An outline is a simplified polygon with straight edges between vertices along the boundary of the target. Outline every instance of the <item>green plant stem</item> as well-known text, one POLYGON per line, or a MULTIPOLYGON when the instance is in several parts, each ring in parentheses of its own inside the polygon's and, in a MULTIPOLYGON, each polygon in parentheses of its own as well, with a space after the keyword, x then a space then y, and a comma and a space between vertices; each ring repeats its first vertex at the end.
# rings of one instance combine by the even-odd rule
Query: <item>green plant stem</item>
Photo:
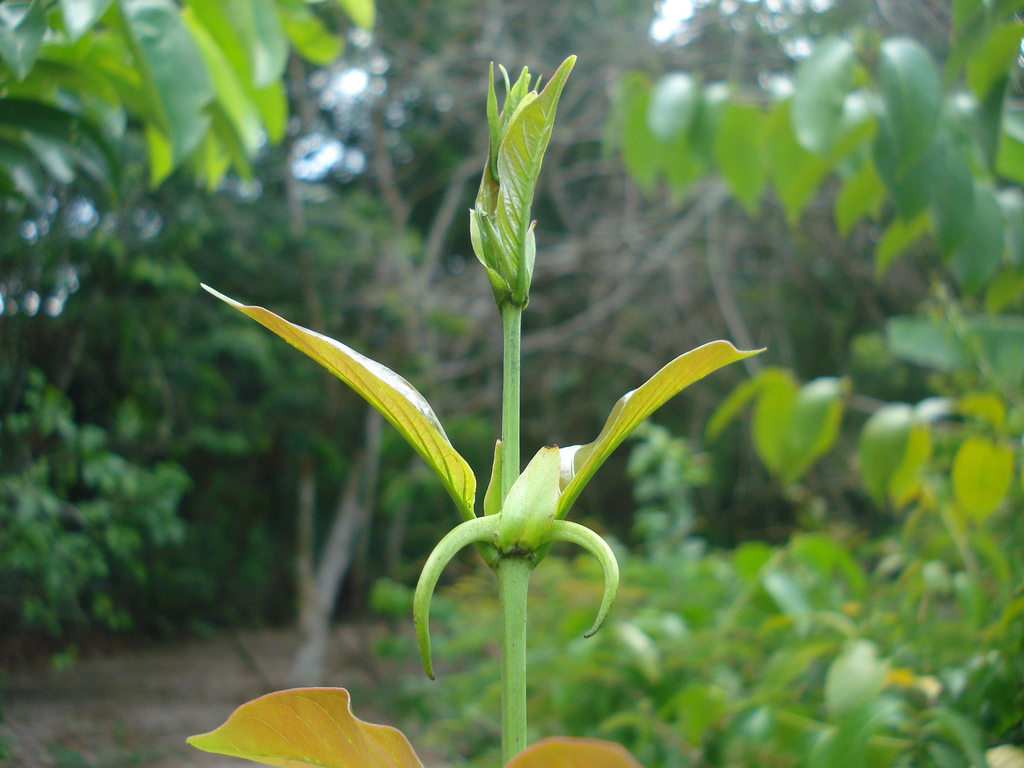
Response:
POLYGON ((501 495, 502 503, 521 472, 520 439, 521 346, 521 326, 522 308, 506 303, 501 310, 503 325, 504 348, 502 406, 502 460, 501 495))
POLYGON ((533 563, 526 558, 512 555, 499 558, 496 566, 502 627, 502 642, 501 647, 502 669, 501 683, 502 687, 501 718, 502 742, 502 765, 506 764, 527 746, 526 718, 526 643, 528 582, 533 563))
MULTIPOLYGON (((499 559, 494 567, 497 575, 502 628, 501 656, 502 660, 501 699, 502 763, 506 764, 526 746, 526 659, 525 654, 528 584, 532 563, 522 557, 508 556, 499 559)), ((506 304, 501 308, 504 346, 502 405, 502 460, 501 493, 502 505, 520 472, 521 326, 522 307, 506 304)))

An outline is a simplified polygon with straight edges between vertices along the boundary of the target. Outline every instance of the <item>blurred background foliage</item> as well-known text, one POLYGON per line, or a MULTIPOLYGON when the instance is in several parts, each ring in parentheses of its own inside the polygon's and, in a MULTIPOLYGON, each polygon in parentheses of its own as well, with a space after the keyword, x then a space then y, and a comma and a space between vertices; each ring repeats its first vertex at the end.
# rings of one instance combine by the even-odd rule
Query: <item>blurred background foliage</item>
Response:
MULTIPOLYGON (((1024 150, 1020 1, 1003 0, 665 0, 655 3, 488 0, 479 3, 111 0, 34 0, 0 5, 0 351, 0 624, 8 659, 31 643, 66 649, 96 631, 179 633, 295 620, 295 559, 326 542, 357 476, 365 520, 355 533, 337 615, 407 614, 408 590, 430 548, 458 519, 448 499, 400 438, 385 428, 377 446, 362 402, 288 347, 197 290, 199 281, 338 338, 404 374, 429 398, 479 477, 487 475, 500 404, 500 336, 485 275, 472 260, 466 218, 486 153, 485 76, 490 61, 547 75, 570 52, 581 58, 564 94, 534 205, 539 255, 523 336, 525 445, 590 441, 612 402, 680 352, 717 337, 768 351, 687 390, 581 495, 574 512, 617 541, 625 584, 609 629, 582 641, 599 582, 587 561, 552 559, 536 573, 531 634, 531 713, 535 731, 620 739, 648 766, 982 765, 1021 765, 1024 637, 1021 440, 1024 424, 1024 150)), ((438 607, 440 682, 388 680, 395 715, 430 725, 437 751, 483 765, 493 752, 496 693, 492 584, 468 551, 438 607)), ((378 650, 405 660, 413 650, 399 632, 378 650)))

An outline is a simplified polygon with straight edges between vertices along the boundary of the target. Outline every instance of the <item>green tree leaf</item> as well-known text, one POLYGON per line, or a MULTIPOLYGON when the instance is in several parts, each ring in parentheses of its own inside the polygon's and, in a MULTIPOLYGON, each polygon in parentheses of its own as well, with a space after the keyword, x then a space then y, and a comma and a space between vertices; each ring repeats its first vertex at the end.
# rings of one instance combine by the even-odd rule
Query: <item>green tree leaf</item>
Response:
POLYGON ((875 275, 880 278, 886 273, 893 262, 915 242, 926 234, 928 230, 928 216, 922 212, 912 219, 906 220, 900 217, 894 218, 884 230, 875 250, 875 275))
POLYGON ((971 55, 966 65, 967 82, 979 102, 986 99, 994 87, 1002 89, 1000 83, 1021 51, 1021 40, 1024 35, 1024 22, 1015 19, 1014 21, 997 25, 990 30, 983 43, 971 55))
POLYGON ((1002 261, 1004 245, 1004 223, 1001 210, 993 192, 987 185, 977 183, 974 194, 974 202, 970 224, 962 234, 962 240, 950 257, 950 265, 955 276, 965 293, 972 294, 984 288, 996 273, 1002 261))
POLYGON ((819 43, 811 55, 802 61, 797 69, 791 116, 794 132, 798 143, 808 151, 821 155, 828 155, 832 149, 840 132, 845 98, 852 85, 856 53, 854 46, 846 39, 830 38, 819 43))
POLYGON ((837 228, 844 237, 848 236, 854 224, 865 216, 877 217, 882 205, 886 198, 886 190, 873 162, 863 162, 857 172, 845 180, 835 200, 834 215, 837 228))
POLYGON ((914 40, 907 38, 890 38, 881 44, 878 74, 878 83, 884 105, 883 128, 892 138, 895 150, 897 168, 905 168, 917 160, 930 145, 940 112, 942 92, 939 71, 927 50, 914 40))
POLYGON ((756 106, 730 102, 722 110, 714 143, 714 155, 716 164, 738 200, 753 215, 757 210, 767 173, 763 141, 765 116, 756 106))
POLYGON ((518 754, 504 768, 643 768, 623 746, 611 742, 595 739, 560 737, 552 737, 533 744, 518 754))
POLYGON ((697 81, 689 74, 680 72, 664 76, 656 83, 650 94, 647 110, 647 123, 652 134, 659 139, 666 142, 681 134, 685 134, 691 129, 699 104, 699 89, 697 81))
POLYGON ((341 688, 310 688, 288 690, 268 694, 242 705, 217 730, 188 738, 188 744, 204 751, 238 757, 282 768, 313 766, 320 768, 422 768, 422 764, 404 735, 392 727, 366 723, 352 715, 349 692, 341 688))
POLYGON ((155 123, 166 133, 171 149, 172 163, 177 164, 199 145, 209 127, 209 119, 204 110, 215 94, 196 43, 181 20, 177 7, 169 0, 119 0, 119 5, 142 72, 152 95, 155 123))
POLYGON ((628 393, 617 401, 597 439, 589 444, 560 449, 562 462, 561 483, 563 487, 558 504, 557 518, 562 519, 585 485, 617 446, 645 419, 671 397, 686 387, 725 365, 756 354, 760 351, 740 351, 727 341, 714 341, 685 353, 666 365, 639 388, 628 393))
POLYGON ((866 640, 856 640, 848 645, 832 662, 826 675, 824 695, 826 707, 832 719, 840 720, 856 709, 868 703, 880 693, 889 665, 883 660, 878 658, 878 648, 873 642, 866 640))
POLYGON ((781 477, 783 485, 789 485, 804 475, 813 462, 829 450, 837 438, 843 411, 843 398, 849 389, 849 381, 833 377, 821 377, 805 384, 797 392, 793 401, 792 414, 785 445, 785 456, 781 477))
POLYGON ((375 23, 375 4, 373 0, 338 0, 339 5, 356 25, 366 30, 371 30, 375 23))
POLYGON ((951 475, 954 497, 958 508, 976 521, 982 522, 994 512, 1009 490, 1012 481, 1014 456, 1010 449, 983 436, 972 436, 965 439, 955 454, 951 475))
POLYGON ((396 373, 339 342, 294 324, 261 307, 244 305, 204 285, 206 290, 260 323, 318 362, 351 387, 385 417, 417 451, 435 472, 455 502, 463 518, 467 520, 474 517, 476 479, 467 462, 452 446, 440 422, 428 403, 412 385, 396 373))
POLYGON ((311 63, 325 66, 335 60, 343 48, 342 39, 330 32, 321 20, 304 3, 298 2, 292 3, 280 3, 282 23, 289 40, 298 54, 311 63))
POLYGON ((110 5, 113 0, 59 0, 65 28, 72 41, 76 41, 98 21, 110 5))
POLYGON ((18 80, 24 80, 38 57, 47 26, 41 0, 32 0, 28 2, 8 2, 0 5, 0 57, 10 66, 18 80))
POLYGON ((797 222, 804 208, 832 167, 829 160, 806 150, 797 141, 794 135, 790 115, 792 98, 778 103, 769 114, 765 124, 765 148, 774 188, 787 214, 787 219, 791 225, 797 222))
POLYGON ((256 87, 265 87, 280 79, 286 65, 288 52, 288 41, 272 0, 225 0, 225 6, 233 26, 238 33, 249 56, 253 82, 256 87))
POLYGON ((621 141, 623 162, 631 177, 645 190, 650 190, 657 175, 662 160, 659 144, 650 129, 647 116, 650 97, 650 84, 646 76, 640 72, 631 72, 623 80, 620 88, 619 97, 622 125, 621 141))
POLYGON ((918 474, 929 458, 931 450, 930 436, 926 425, 920 420, 911 406, 903 403, 892 403, 884 406, 874 413, 862 429, 859 442, 859 457, 861 477, 867 490, 879 505, 890 499, 897 505, 903 504, 917 481, 918 474))

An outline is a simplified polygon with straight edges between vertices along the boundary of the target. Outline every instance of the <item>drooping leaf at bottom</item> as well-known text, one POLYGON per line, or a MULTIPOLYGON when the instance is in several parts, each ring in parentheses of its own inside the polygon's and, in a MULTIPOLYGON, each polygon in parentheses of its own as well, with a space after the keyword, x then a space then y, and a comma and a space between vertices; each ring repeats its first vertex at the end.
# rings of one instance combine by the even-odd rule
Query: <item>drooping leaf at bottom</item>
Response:
POLYGON ((351 387, 385 417, 417 451, 432 468, 456 503, 464 519, 474 518, 476 479, 469 465, 451 444, 438 418, 424 397, 406 380, 385 366, 328 337, 294 324, 261 307, 244 305, 204 285, 206 290, 260 323, 318 362, 351 387))
POLYGON ((758 353, 759 351, 739 351, 728 341, 714 341, 683 354, 663 367, 639 388, 626 394, 616 403, 597 439, 589 444, 561 449, 563 490, 559 498, 556 518, 562 519, 585 485, 617 446, 645 419, 670 398, 686 387, 721 367, 758 353))
POLYGON ((281 768, 301 768, 306 765, 321 768, 424 768, 404 735, 392 727, 366 723, 352 715, 348 691, 341 688, 309 688, 282 691, 269 694, 242 705, 217 730, 188 738, 189 744, 204 751, 238 757, 281 768))
POLYGON ((527 748, 514 757, 504 768, 642 768, 641 764, 624 748, 616 743, 595 739, 560 737, 553 737, 538 742, 527 748))

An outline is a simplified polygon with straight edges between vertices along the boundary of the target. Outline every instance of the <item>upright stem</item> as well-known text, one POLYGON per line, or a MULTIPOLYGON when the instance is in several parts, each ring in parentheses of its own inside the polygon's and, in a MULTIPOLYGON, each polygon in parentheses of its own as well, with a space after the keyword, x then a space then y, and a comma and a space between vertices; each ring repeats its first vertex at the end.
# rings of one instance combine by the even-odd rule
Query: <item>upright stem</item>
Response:
MULTIPOLYGON (((526 746, 526 640, 528 584, 532 563, 523 557, 503 556, 496 562, 495 571, 498 579, 502 629, 501 655, 502 659, 502 706, 501 719, 503 764, 507 763, 526 746)), ((502 415, 502 455, 501 498, 503 503, 520 472, 521 315, 523 309, 506 303, 501 310, 503 324, 504 350, 502 415)))
POLYGON ((524 557, 506 556, 499 559, 496 569, 498 578, 502 631, 501 657, 502 661, 502 708, 501 717, 502 739, 502 765, 506 764, 527 746, 526 721, 526 656, 527 600, 529 577, 533 564, 524 557))
POLYGON ((501 309, 503 325, 504 347, 502 418, 502 461, 501 496, 502 502, 520 473, 520 403, 521 381, 521 326, 522 308, 506 303, 501 309))

